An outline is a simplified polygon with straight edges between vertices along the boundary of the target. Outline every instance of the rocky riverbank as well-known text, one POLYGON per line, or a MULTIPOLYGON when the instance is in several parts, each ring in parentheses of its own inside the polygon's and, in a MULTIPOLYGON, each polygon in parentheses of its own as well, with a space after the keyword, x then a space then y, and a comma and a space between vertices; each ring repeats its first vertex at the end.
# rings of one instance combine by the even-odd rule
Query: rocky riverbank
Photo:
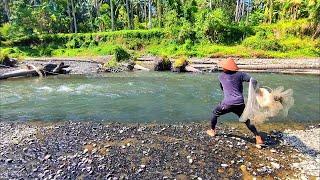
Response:
MULTIPOLYGON (((313 74, 320 75, 320 59, 314 58, 316 59, 236 59, 241 71, 254 72, 269 72, 291 74, 313 74)), ((10 68, 0 68, 0 74, 20 69, 27 64, 32 64, 39 67, 49 62, 54 63, 59 63, 63 61, 66 65, 70 65, 71 74, 94 74, 100 72, 102 65, 106 62, 111 59, 111 56, 103 56, 105 57, 85 58, 78 57, 76 58, 45 58, 47 57, 39 58, 28 58, 24 61, 20 62, 18 67, 10 68)), ((190 58, 188 60, 191 67, 198 71, 208 72, 217 71, 218 69, 217 63, 223 58, 190 58)), ((149 56, 145 56, 137 59, 136 63, 148 68, 154 69, 154 62, 159 60, 160 57, 149 56)))
MULTIPOLYGON (((314 174, 299 170, 303 165, 293 166, 293 163, 302 163, 305 159, 305 152, 298 148, 305 144, 311 149, 315 156, 319 157, 319 149, 314 149, 315 142, 319 132, 319 127, 309 127, 308 133, 308 138, 297 135, 302 133, 294 130, 286 133, 276 129, 269 132, 263 133, 266 143, 270 146, 258 150, 254 145, 254 140, 247 130, 230 124, 220 125, 218 137, 211 138, 205 134, 208 124, 178 124, 174 125, 156 124, 105 124, 93 122, 60 122, 48 123, 40 122, 0 122, 0 147, 1 151, 0 158, 0 177, 7 179, 19 179, 23 178, 30 179, 65 179, 86 178, 123 179, 217 179, 225 178, 232 179, 260 177, 265 178, 287 178, 314 177, 314 174), (300 146, 296 146, 289 137, 294 136, 300 140, 300 146)), ((319 164, 318 160, 314 162, 319 164)))
POLYGON ((62 62, 64 62, 65 65, 69 65, 71 70, 70 74, 93 74, 97 73, 100 67, 100 65, 98 62, 92 61, 72 60, 62 60, 64 61, 59 60, 55 60, 51 59, 52 60, 26 60, 19 63, 17 67, 4 68, 0 68, 0 74, 6 73, 9 72, 23 68, 28 64, 31 64, 37 67, 42 66, 49 62, 58 64, 62 62))

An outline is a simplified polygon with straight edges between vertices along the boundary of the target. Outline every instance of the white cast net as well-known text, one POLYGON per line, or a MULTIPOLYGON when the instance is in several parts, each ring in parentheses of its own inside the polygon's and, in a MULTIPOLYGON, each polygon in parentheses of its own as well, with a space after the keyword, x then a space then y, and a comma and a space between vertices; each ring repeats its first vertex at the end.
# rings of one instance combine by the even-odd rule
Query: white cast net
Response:
POLYGON ((240 122, 244 122, 248 119, 250 119, 252 123, 257 124, 261 123, 267 120, 271 117, 280 116, 288 116, 288 110, 293 106, 294 102, 293 93, 292 89, 284 90, 284 87, 279 87, 273 90, 272 89, 268 90, 267 88, 261 88, 255 89, 253 85, 252 79, 250 79, 248 93, 248 99, 244 111, 239 119, 240 122))

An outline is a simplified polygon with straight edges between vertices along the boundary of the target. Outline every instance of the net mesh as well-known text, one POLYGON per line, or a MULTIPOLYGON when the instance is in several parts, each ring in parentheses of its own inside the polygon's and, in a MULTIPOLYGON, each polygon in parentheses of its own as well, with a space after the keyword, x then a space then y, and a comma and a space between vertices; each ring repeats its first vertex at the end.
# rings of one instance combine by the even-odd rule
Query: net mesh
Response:
POLYGON ((248 93, 248 97, 246 105, 244 111, 239 119, 240 122, 244 122, 248 119, 250 119, 252 123, 257 124, 262 123, 267 120, 271 117, 282 116, 287 116, 289 109, 293 106, 294 102, 293 93, 292 89, 284 90, 284 87, 278 87, 273 90, 270 87, 269 91, 267 88, 259 88, 255 89, 253 83, 252 79, 250 79, 248 93))

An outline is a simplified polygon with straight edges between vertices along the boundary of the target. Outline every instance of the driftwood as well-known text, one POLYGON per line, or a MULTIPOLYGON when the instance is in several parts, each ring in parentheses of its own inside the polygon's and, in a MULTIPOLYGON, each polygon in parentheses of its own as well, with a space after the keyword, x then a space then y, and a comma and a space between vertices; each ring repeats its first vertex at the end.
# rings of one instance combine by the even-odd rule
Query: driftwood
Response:
POLYGON ((262 70, 267 69, 320 69, 320 65, 318 64, 310 65, 306 65, 288 64, 283 64, 285 65, 279 64, 268 64, 266 65, 238 65, 239 68, 242 69, 262 70))
POLYGON ((25 77, 34 76, 38 76, 38 74, 37 70, 33 69, 29 70, 30 69, 20 69, 22 70, 18 70, 2 74, 1 76, 0 74, 0 79, 5 79, 15 77, 25 77))
POLYGON ((201 71, 193 67, 194 66, 187 65, 185 68, 186 71, 189 72, 201 72, 201 71))
POLYGON ((149 71, 151 70, 140 65, 136 65, 138 64, 134 65, 134 68, 138 70, 149 71))
POLYGON ((39 68, 38 68, 31 64, 27 65, 27 69, 22 69, 6 73, 0 75, 0 79, 4 79, 16 77, 23 77, 38 76, 49 75, 66 74, 70 72, 71 70, 68 65, 64 65, 63 61, 59 64, 53 64, 51 63, 46 65, 46 66, 39 68))

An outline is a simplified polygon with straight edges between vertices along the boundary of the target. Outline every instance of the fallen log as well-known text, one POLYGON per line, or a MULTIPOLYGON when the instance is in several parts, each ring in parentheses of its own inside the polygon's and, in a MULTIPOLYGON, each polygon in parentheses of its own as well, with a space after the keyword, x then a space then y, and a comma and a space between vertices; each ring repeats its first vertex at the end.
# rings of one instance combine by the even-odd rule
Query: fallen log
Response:
POLYGON ((149 71, 151 70, 140 65, 136 65, 138 64, 134 65, 134 68, 138 70, 149 71))
POLYGON ((38 74, 37 70, 33 69, 29 70, 30 69, 20 69, 22 70, 18 70, 2 74, 1 76, 0 74, 0 79, 5 79, 15 77, 25 77, 34 76, 38 76, 38 74))
POLYGON ((187 65, 185 68, 186 71, 189 72, 201 72, 201 71, 193 67, 194 66, 187 65))
POLYGON ((320 69, 320 64, 308 65, 289 64, 288 64, 268 64, 264 65, 238 65, 239 68, 242 69, 262 70, 269 69, 320 69))

